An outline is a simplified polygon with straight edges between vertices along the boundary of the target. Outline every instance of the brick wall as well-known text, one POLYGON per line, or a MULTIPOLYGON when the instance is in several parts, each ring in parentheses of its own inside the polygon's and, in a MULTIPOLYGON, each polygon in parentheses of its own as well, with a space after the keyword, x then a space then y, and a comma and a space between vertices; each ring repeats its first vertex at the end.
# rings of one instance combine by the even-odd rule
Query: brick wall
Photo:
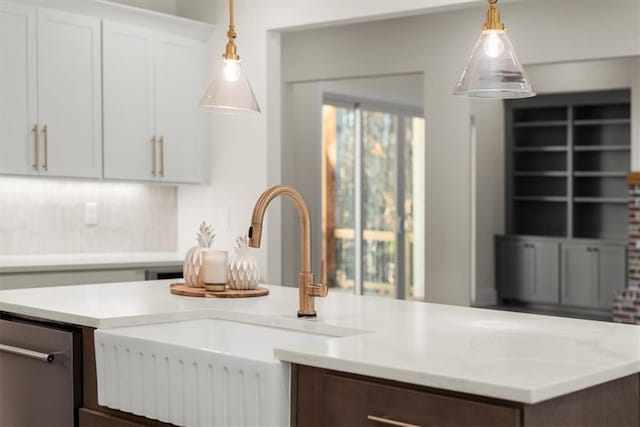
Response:
POLYGON ((640 173, 632 173, 629 177, 629 231, 628 262, 628 288, 614 295, 613 308, 613 317, 616 322, 640 324, 640 249, 638 245, 640 241, 640 173))

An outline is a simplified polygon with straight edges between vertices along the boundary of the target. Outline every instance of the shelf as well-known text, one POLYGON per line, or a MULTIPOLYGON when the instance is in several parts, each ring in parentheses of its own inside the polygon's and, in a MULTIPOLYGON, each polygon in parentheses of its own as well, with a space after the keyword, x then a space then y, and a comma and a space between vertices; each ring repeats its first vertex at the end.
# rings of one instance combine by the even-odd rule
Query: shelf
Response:
POLYGON ((514 196, 513 199, 515 201, 540 202, 567 202, 567 197, 559 196, 514 196))
POLYGON ((622 119, 592 119, 574 120, 573 124, 576 126, 584 126, 605 125, 609 125, 630 124, 631 120, 628 118, 624 118, 622 119))
POLYGON ((526 147, 518 147, 514 148, 514 152, 564 152, 568 150, 567 146, 555 146, 551 145, 549 146, 526 147))
POLYGON ((513 176, 520 177, 567 177, 568 173, 564 171, 515 171, 513 176))
POLYGON ((627 198, 613 197, 575 197, 573 202, 580 203, 603 203, 624 204, 628 204, 629 200, 627 198))
POLYGON ((541 95, 530 100, 504 101, 505 113, 507 160, 507 232, 519 234, 574 236, 599 238, 624 235, 627 231, 629 201, 626 179, 631 161, 631 132, 632 128, 630 90, 601 92, 541 95))
POLYGON ((630 151, 631 147, 628 145, 575 145, 574 148, 575 151, 630 151))
POLYGON ((601 171, 575 171, 574 174, 575 177, 621 177, 626 178, 629 172, 619 171, 607 171, 609 172, 601 171))
POLYGON ((528 127, 556 127, 567 126, 568 122, 565 120, 549 120, 547 121, 539 121, 519 122, 513 123, 513 127, 519 128, 528 127))

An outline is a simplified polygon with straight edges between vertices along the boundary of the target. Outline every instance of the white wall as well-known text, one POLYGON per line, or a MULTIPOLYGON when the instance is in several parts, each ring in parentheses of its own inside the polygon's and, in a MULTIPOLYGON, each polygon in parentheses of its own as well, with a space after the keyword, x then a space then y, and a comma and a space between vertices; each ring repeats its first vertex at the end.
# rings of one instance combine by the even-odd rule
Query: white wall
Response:
POLYGON ((322 82, 320 89, 324 93, 332 93, 352 97, 397 104, 405 106, 414 107, 421 110, 423 108, 424 76, 421 74, 408 74, 404 75, 394 75, 352 79, 345 79, 322 82))
MULTIPOLYGON (((329 7, 326 2, 286 0, 235 2, 239 51, 264 113, 260 116, 212 116, 212 186, 205 188, 188 188, 179 190, 179 224, 180 246, 186 248, 194 225, 203 212, 213 212, 220 207, 227 207, 231 215, 230 227, 220 231, 221 240, 231 243, 233 234, 245 231, 254 201, 267 184, 281 181, 281 125, 282 89, 280 75, 288 82, 416 72, 425 72, 425 114, 427 118, 427 242, 428 300, 465 305, 470 303, 471 254, 470 201, 469 101, 452 97, 451 91, 478 34, 484 16, 484 4, 477 2, 479 7, 440 14, 303 32, 285 40, 281 52, 279 36, 268 29, 332 22, 397 13, 407 14, 420 8, 419 1, 355 1, 347 3, 335 0, 357 16, 345 17, 343 7, 329 7)), ((553 2, 529 0, 521 3, 506 4, 501 7, 503 18, 511 30, 510 34, 523 62, 536 63, 636 55, 640 54, 640 3, 635 0, 617 0, 615 9, 607 2, 592 0, 566 0, 553 2), (548 13, 551 4, 555 13, 548 13)), ((214 35, 212 61, 220 57, 225 41, 226 1, 182 0, 178 3, 178 14, 221 24, 214 35)), ((267 227, 268 247, 259 254, 269 280, 279 282, 281 255, 278 222, 275 216, 267 227)))
MULTIPOLYGON (((317 83, 301 83, 286 86, 284 97, 285 117, 291 118, 286 122, 290 124, 283 129, 282 154, 282 182, 295 188, 300 192, 309 206, 312 228, 312 268, 319 273, 322 246, 321 233, 322 206, 321 191, 321 158, 322 153, 321 140, 321 111, 322 95, 317 83)), ((300 229, 297 211, 292 204, 288 203, 282 207, 282 242, 283 258, 282 275, 284 284, 297 284, 297 276, 300 271, 300 229)))
POLYGON ((474 288, 471 294, 472 304, 478 306, 484 306, 495 305, 497 301, 497 293, 495 288, 494 243, 494 235, 503 234, 505 229, 505 174, 504 110, 502 102, 475 100, 470 104, 476 130, 476 146, 472 154, 470 169, 476 173, 470 177, 471 192, 474 215, 471 219, 473 232, 472 261, 473 266, 472 277, 474 288))
POLYGON ((127 5, 144 9, 152 10, 158 12, 175 15, 177 10, 177 0, 107 0, 115 3, 119 3, 127 5))

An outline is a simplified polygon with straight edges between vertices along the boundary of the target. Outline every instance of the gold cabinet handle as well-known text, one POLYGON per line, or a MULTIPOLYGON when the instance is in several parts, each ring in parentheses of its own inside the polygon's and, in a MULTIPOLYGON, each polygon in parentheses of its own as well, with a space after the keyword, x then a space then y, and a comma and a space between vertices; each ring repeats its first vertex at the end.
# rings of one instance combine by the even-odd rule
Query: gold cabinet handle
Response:
POLYGON ((382 424, 394 426, 399 427, 420 427, 420 426, 413 424, 406 423, 386 418, 371 415, 367 415, 367 420, 382 424))
POLYGON ((160 136, 159 140, 160 150, 160 168, 159 175, 160 177, 164 177, 164 137, 160 136))
POLYGON ((151 173, 154 178, 157 174, 156 167, 156 137, 155 135, 151 138, 152 150, 152 164, 151 173))
POLYGON ((32 130, 34 134, 34 164, 32 165, 33 169, 37 171, 39 168, 39 128, 38 124, 35 124, 32 129, 32 130))
POLYGON ((42 166, 42 169, 47 172, 48 168, 48 126, 44 125, 43 129, 44 141, 44 162, 42 166))

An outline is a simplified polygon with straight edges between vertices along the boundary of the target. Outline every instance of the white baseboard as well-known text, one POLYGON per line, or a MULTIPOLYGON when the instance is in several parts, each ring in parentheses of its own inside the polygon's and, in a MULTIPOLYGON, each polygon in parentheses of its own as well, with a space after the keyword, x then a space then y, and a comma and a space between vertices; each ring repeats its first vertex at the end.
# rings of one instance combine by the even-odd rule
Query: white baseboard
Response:
POLYGON ((476 291, 476 296, 475 301, 473 305, 474 307, 493 306, 497 305, 497 292, 495 288, 491 288, 489 289, 481 289, 476 291))

